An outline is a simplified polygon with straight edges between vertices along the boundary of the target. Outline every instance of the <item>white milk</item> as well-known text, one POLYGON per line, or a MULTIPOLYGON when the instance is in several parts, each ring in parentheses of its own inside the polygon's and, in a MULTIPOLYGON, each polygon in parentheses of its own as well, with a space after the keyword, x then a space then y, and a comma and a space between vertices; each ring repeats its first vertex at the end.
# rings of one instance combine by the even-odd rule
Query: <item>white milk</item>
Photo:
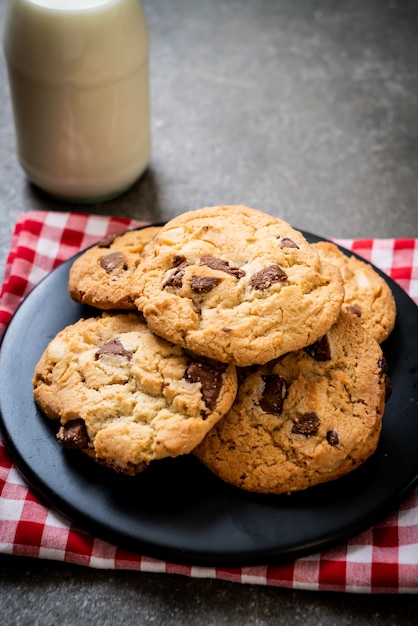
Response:
POLYGON ((150 157, 148 34, 140 0, 13 0, 8 4, 4 35, 4 48, 8 68, 16 131, 19 160, 29 179, 52 195, 82 202, 95 201, 114 196, 126 189, 144 172, 150 157))

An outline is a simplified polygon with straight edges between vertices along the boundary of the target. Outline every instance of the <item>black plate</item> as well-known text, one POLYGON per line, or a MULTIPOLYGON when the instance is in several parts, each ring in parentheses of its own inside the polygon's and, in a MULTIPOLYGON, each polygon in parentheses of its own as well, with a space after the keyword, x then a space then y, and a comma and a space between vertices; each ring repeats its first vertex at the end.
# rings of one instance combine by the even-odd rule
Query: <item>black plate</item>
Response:
MULTIPOLYGON (((208 566, 236 566, 276 563, 328 548, 364 530, 395 506, 418 481, 418 307, 396 283, 385 277, 395 296, 398 312, 395 329, 384 345, 394 392, 385 410, 382 434, 377 451, 364 465, 343 479, 288 496, 267 496, 248 493, 227 485, 213 476, 191 456, 159 461, 135 478, 118 475, 98 465, 79 452, 66 450, 55 440, 55 426, 38 411, 33 401, 31 381, 34 368, 48 342, 64 327, 98 311, 74 303, 68 295, 67 282, 71 259, 49 274, 28 296, 17 310, 4 336, 0 357, 0 397, 1 425, 5 443, 15 463, 31 487, 46 503, 87 531, 130 550, 169 561, 208 566)), ((318 237, 304 233, 309 241, 318 241, 318 237)))

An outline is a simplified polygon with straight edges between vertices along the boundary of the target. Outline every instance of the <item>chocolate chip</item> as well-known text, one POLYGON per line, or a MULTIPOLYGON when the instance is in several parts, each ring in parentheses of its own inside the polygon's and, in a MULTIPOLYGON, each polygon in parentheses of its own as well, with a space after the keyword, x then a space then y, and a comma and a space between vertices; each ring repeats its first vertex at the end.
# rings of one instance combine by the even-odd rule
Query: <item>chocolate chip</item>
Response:
POLYGON ((108 254, 100 259, 100 264, 103 269, 109 274, 110 274, 116 270, 121 269, 126 270, 127 266, 125 256, 121 252, 117 251, 108 254))
POLYGON ((186 369, 184 377, 187 382, 201 382, 201 391, 202 397, 207 408, 211 410, 215 409, 218 397, 222 386, 223 378, 223 374, 227 367, 225 364, 214 361, 209 360, 205 361, 193 361, 189 363, 186 369))
POLYGON ((282 237, 281 239, 280 237, 280 247, 283 248, 294 248, 299 249, 299 246, 291 239, 286 237, 282 237))
POLYGON ((284 378, 279 375, 267 375, 261 376, 265 384, 262 396, 259 402, 261 409, 267 413, 279 415, 282 413, 283 403, 287 395, 288 387, 284 378))
POLYGON ((109 341, 102 346, 96 351, 95 356, 97 360, 101 355, 111 354, 125 357, 129 360, 132 358, 132 353, 126 350, 123 346, 121 342, 118 338, 114 338, 109 341))
POLYGON ((239 279, 243 277, 245 273, 241 268, 235 267, 230 266, 229 262, 225 261, 221 259, 208 256, 202 256, 199 261, 200 265, 204 265, 212 269, 222 271, 226 273, 239 279))
POLYGON ((330 446, 336 446, 339 444, 339 440, 338 433, 334 430, 330 430, 329 432, 328 430, 326 437, 328 442, 330 446))
POLYGON ((324 335, 323 337, 309 346, 304 348, 305 352, 311 356, 314 359, 321 362, 331 360, 331 351, 330 346, 327 335, 324 335))
POLYGON ((193 292, 200 293, 206 293, 210 291, 220 283, 222 279, 215 277, 201 277, 194 275, 191 278, 190 285, 193 292))
POLYGON ((352 305, 348 305, 346 306, 346 310, 350 313, 355 315, 360 318, 362 314, 362 312, 361 308, 358 304, 354 304, 352 305))
POLYGON ((89 439, 85 423, 83 419, 76 419, 68 422, 64 425, 62 427, 59 434, 59 439, 65 447, 75 449, 77 448, 84 449, 88 447, 89 439))
POLYGON ((288 277, 282 268, 276 264, 272 264, 256 273, 251 277, 250 281, 250 285, 255 289, 263 291, 269 288, 273 284, 277 282, 281 282, 286 281, 288 277))
POLYGON ((188 264, 185 261, 180 263, 165 279, 162 284, 162 288, 170 287, 181 288, 185 270, 188 264))
POLYGON ((295 434, 302 434, 308 436, 316 435, 319 427, 320 421, 316 413, 314 412, 308 412, 300 416, 298 420, 294 422, 294 425, 291 432, 295 434))

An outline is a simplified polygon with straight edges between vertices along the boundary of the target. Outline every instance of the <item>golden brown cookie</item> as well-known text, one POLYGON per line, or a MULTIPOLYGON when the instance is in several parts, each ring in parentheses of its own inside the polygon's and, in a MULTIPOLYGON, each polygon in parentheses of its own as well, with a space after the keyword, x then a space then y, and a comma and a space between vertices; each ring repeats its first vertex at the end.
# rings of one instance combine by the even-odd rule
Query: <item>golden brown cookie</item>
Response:
POLYGON ((343 278, 345 291, 344 308, 356 314, 364 326, 380 344, 386 339, 393 329, 396 318, 396 304, 392 293, 387 283, 374 269, 370 264, 361 260, 353 255, 347 256, 334 244, 330 242, 322 241, 311 245, 318 251, 322 261, 336 265, 340 270, 343 278))
POLYGON ((150 328, 158 335, 195 353, 224 362, 231 362, 240 366, 265 363, 291 350, 295 350, 314 342, 326 332, 338 316, 344 296, 341 273, 335 266, 321 262, 317 252, 298 231, 282 220, 244 206, 217 206, 184 213, 167 223, 147 248, 147 252, 135 273, 132 291, 138 309, 142 311, 150 328))
POLYGON ((341 312, 340 317, 324 338, 308 348, 284 356, 262 367, 245 369, 238 374, 241 380, 236 401, 231 409, 208 434, 194 452, 201 462, 224 481, 249 491, 274 494, 289 493, 338 478, 352 471, 374 453, 379 439, 385 402, 389 389, 386 366, 380 346, 362 326, 357 317, 347 312, 341 312))
POLYGON ((75 260, 70 269, 68 286, 70 294, 73 300, 105 310, 119 309, 124 310, 137 310, 130 295, 130 285, 132 274, 141 261, 141 256, 145 247, 160 229, 152 226, 140 229, 128 231, 103 240, 83 253, 75 260))
POLYGON ((83 319, 61 331, 49 344, 36 367, 34 375, 34 397, 40 409, 50 418, 60 420, 58 439, 66 446, 81 449, 101 463, 127 474, 135 474, 154 460, 189 453, 230 407, 235 397, 237 386, 234 366, 198 358, 152 334, 140 315, 134 313, 106 314, 101 317, 83 319))

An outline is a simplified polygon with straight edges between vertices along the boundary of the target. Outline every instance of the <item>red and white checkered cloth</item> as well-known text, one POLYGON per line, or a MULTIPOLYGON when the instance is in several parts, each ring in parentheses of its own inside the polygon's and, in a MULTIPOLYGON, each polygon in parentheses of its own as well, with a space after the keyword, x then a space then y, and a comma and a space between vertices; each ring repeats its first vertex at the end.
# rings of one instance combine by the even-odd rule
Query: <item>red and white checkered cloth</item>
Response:
MULTIPOLYGON (((402 502, 398 509, 371 528, 345 543, 326 551, 297 559, 286 564, 250 567, 222 568, 179 565, 128 552, 95 537, 79 528, 52 510, 46 508, 30 490, 13 464, 0 439, 0 552, 68 562, 98 568, 128 569, 149 572, 175 573, 193 577, 222 579, 236 582, 278 586, 296 589, 375 593, 418 593, 418 489, 402 502)), ((34 211, 20 216, 16 224, 6 268, 0 303, 0 336, 4 330, 18 304, 45 275, 81 249, 107 236, 141 224, 130 219, 99 217, 81 214, 34 211)), ((333 240, 354 251, 380 268, 400 284, 418 304, 418 239, 388 239, 354 240, 333 240)))

